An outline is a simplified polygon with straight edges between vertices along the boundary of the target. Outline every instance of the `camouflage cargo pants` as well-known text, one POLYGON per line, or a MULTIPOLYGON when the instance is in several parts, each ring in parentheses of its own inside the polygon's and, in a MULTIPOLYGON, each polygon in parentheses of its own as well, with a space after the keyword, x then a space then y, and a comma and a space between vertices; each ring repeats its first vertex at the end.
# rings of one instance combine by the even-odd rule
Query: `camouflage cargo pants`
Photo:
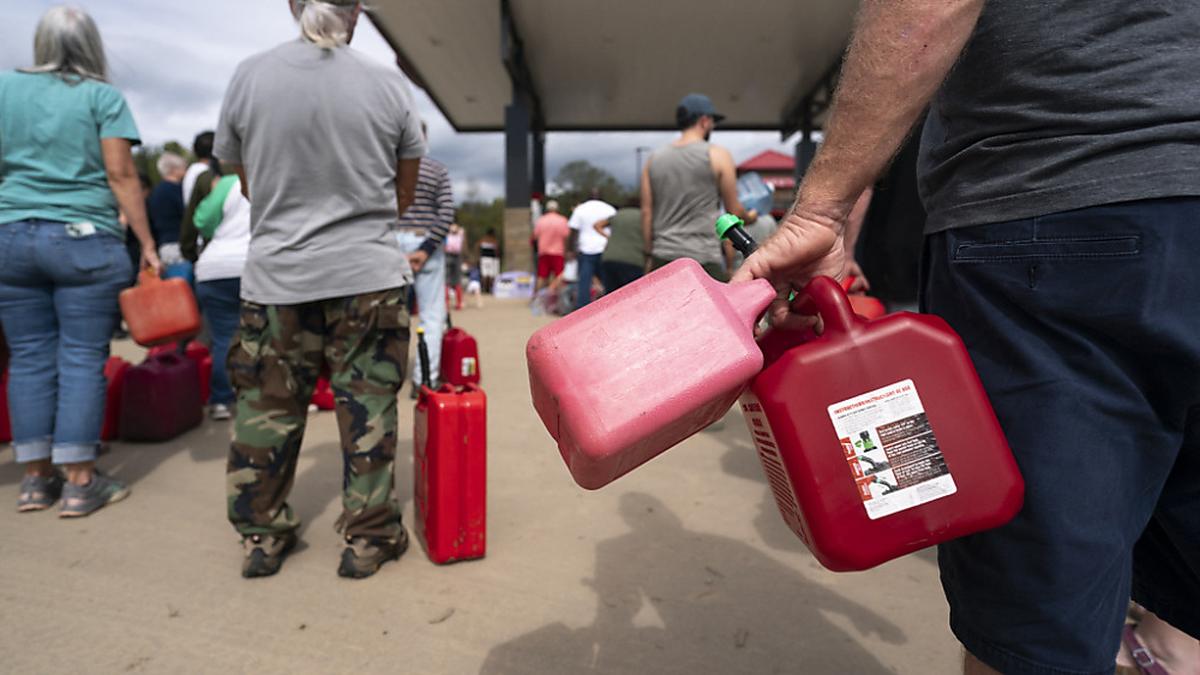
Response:
POLYGON ((240 534, 275 534, 296 529, 300 524, 286 500, 292 486, 307 419, 308 405, 322 366, 328 363, 344 459, 343 513, 338 525, 347 537, 397 538, 401 528, 401 509, 394 495, 394 461, 397 438, 397 394, 404 381, 409 335, 409 317, 404 305, 405 288, 296 305, 260 305, 243 301, 239 333, 230 350, 228 369, 237 394, 237 415, 227 467, 228 517, 240 534))

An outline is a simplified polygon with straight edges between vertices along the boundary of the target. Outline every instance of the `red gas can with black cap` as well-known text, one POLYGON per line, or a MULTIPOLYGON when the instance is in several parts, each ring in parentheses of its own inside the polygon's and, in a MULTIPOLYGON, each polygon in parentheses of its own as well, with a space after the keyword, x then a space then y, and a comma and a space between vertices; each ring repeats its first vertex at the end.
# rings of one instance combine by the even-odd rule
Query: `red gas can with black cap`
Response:
POLYGON ((821 564, 834 571, 861 570, 938 543, 1002 525, 1013 518, 1022 505, 1025 484, 960 337, 939 317, 898 311, 869 321, 855 313, 843 289, 830 277, 815 277, 796 298, 803 308, 822 317, 823 333, 770 331, 761 339, 766 364, 740 399, 741 407, 780 511, 790 528, 806 543, 821 564))

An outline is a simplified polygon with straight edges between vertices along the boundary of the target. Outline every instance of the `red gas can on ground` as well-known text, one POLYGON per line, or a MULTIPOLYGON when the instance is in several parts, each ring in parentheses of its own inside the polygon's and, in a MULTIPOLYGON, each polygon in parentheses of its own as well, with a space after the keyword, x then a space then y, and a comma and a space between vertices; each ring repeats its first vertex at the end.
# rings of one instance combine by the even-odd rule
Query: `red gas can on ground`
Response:
POLYGON ((106 441, 116 440, 119 436, 120 424, 125 378, 132 364, 122 358, 113 356, 109 358, 103 371, 107 381, 104 419, 101 434, 101 440, 106 441))
POLYGON ((825 567, 835 571, 862 570, 928 546, 1007 523, 1018 512, 1023 500, 1024 483, 961 339, 938 317, 901 312, 867 322, 854 314, 844 293, 834 280, 820 276, 808 285, 801 300, 815 306, 824 321, 823 335, 798 334, 795 347, 781 353, 775 347, 767 350, 778 356, 754 379, 740 404, 783 518, 825 567))
POLYGON ((526 345, 533 403, 578 484, 590 490, 601 487, 720 419, 737 399, 747 381, 761 369, 762 355, 752 336, 755 321, 777 294, 766 280, 730 285, 713 281, 694 260, 678 260, 535 332, 526 345))
POLYGON ((476 339, 460 328, 452 327, 443 336, 441 351, 440 368, 442 382, 456 386, 465 386, 469 384, 479 384, 481 380, 481 371, 476 339))
POLYGON ((315 405, 320 411, 330 411, 335 409, 336 405, 336 399, 331 387, 331 382, 326 375, 319 376, 310 401, 311 405, 315 405))
POLYGON ((121 406, 120 436, 123 440, 157 442, 171 439, 200 424, 203 416, 203 403, 200 398, 197 367, 195 361, 175 353, 165 353, 150 356, 142 363, 127 370, 121 406))
POLYGON ((185 280, 177 278, 162 280, 149 270, 144 270, 139 277, 138 285, 120 292, 119 299, 121 311, 134 341, 143 346, 153 346, 190 338, 198 334, 202 328, 199 310, 190 287, 185 280))
MULTIPOLYGON (((191 341, 185 346, 184 355, 197 364, 198 384, 202 403, 207 403, 211 393, 211 379, 213 364, 212 356, 208 347, 197 341, 191 341)), ((172 352, 178 352, 178 343, 169 343, 151 348, 147 354, 154 355, 172 352)))
POLYGON ((0 330, 0 443, 10 442, 12 440, 10 415, 8 407, 8 394, 7 389, 9 354, 5 338, 2 330, 0 330))
POLYGON ((460 388, 445 385, 437 391, 422 387, 414 416, 414 499, 418 528, 430 559, 437 564, 484 557, 486 541, 486 396, 475 384, 460 388))
POLYGON ((10 415, 8 405, 8 375, 7 368, 0 371, 0 443, 6 443, 12 440, 10 415))

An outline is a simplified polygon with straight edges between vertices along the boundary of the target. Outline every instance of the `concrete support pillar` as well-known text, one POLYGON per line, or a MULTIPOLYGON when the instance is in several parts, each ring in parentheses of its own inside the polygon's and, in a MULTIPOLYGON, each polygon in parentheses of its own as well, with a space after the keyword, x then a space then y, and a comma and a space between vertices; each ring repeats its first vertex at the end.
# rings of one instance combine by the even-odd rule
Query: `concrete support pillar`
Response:
POLYGON ((503 265, 505 270, 523 270, 532 271, 532 252, 529 242, 532 230, 530 219, 532 149, 532 129, 529 109, 520 91, 514 88, 513 102, 506 108, 505 119, 505 166, 506 204, 503 235, 504 255, 503 265))
POLYGON ((530 240, 532 231, 531 222, 531 212, 528 199, 523 207, 506 207, 504 214, 504 225, 503 240, 504 254, 503 265, 505 271, 521 270, 531 272, 536 272, 530 240))
POLYGON ((533 193, 544 196, 546 188, 545 161, 545 131, 539 128, 535 128, 533 132, 532 143, 532 152, 531 189, 533 193))

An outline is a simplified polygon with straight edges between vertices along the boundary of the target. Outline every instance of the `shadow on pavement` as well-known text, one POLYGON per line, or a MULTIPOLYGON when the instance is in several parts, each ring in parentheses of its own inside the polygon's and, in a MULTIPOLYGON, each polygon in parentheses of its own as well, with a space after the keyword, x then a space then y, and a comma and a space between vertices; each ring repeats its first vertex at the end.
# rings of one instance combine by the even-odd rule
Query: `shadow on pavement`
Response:
MULTIPOLYGON (((229 423, 214 423, 206 419, 200 426, 187 432, 176 438, 162 443, 141 443, 111 442, 97 459, 97 466, 103 471, 132 486, 152 472, 161 462, 178 452, 185 450, 189 452, 193 461, 202 463, 219 460, 223 463, 228 449, 230 428, 229 423)), ((0 486, 19 482, 23 474, 22 466, 16 463, 10 445, 4 451, 7 461, 0 464, 0 486)))
POLYGON ((829 672, 869 675, 892 672, 859 644, 859 637, 870 635, 894 645, 906 642, 904 632, 872 611, 825 588, 739 540, 685 529, 680 519, 653 496, 630 492, 621 497, 621 514, 631 529, 628 533, 598 544, 594 578, 583 580, 597 594, 597 613, 592 625, 574 629, 561 622, 552 623, 491 649, 481 669, 482 675, 594 672, 613 673, 680 673, 695 674, 829 672), (836 624, 849 623, 854 629, 846 632, 836 624))

